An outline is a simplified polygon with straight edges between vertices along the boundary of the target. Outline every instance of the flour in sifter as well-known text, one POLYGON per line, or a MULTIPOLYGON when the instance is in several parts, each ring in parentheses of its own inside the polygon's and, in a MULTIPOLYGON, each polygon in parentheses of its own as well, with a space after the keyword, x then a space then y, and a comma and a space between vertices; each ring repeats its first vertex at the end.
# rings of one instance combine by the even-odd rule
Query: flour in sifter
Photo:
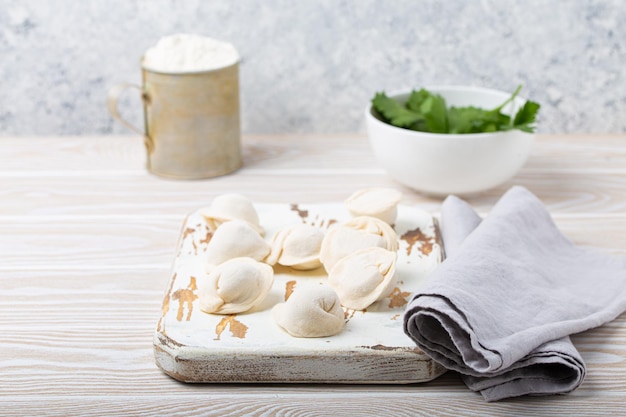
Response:
POLYGON ((232 44, 216 40, 212 38, 191 34, 176 34, 159 39, 157 44, 146 51, 142 64, 144 68, 158 72, 175 73, 182 73, 206 71, 222 68, 235 64, 239 61, 239 54, 232 44))

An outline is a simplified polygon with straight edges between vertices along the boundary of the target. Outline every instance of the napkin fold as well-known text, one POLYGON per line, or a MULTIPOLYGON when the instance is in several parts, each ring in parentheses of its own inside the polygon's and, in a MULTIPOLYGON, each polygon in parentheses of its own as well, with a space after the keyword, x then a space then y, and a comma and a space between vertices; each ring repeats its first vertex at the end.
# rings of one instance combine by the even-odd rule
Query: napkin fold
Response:
MULTIPOLYGON (((493 376, 481 377, 466 375, 461 376, 467 386, 474 391, 480 391, 486 400, 493 401, 505 398, 529 394, 535 395, 565 393, 573 391, 582 383, 586 372, 584 362, 568 336, 557 340, 547 342, 537 348, 506 370, 493 376)), ((450 196, 443 202, 441 216, 442 220, 441 232, 447 256, 452 256, 457 250, 468 235, 480 224, 482 220, 469 204, 455 196, 450 196)))
POLYGON ((408 305, 404 317, 404 330, 423 351, 445 367, 460 372, 469 388, 480 392, 488 402, 526 394, 543 395, 569 392, 580 386, 585 374, 585 365, 568 336, 600 325, 613 319, 626 310, 626 258, 575 246, 559 231, 542 203, 525 188, 517 186, 506 192, 483 221, 467 203, 453 196, 447 198, 442 207, 441 226, 447 258, 433 273, 408 305))

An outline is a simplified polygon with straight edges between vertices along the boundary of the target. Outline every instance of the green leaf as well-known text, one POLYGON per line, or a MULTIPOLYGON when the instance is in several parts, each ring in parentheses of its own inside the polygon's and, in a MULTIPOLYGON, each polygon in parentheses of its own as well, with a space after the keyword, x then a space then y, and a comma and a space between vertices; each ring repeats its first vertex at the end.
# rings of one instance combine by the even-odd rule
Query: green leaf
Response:
POLYGON ((421 112, 424 116, 428 130, 434 133, 448 133, 448 118, 445 100, 439 95, 434 95, 430 94, 421 104, 420 108, 421 112))
POLYGON ((375 110, 380 114, 384 121, 398 127, 434 133, 446 133, 461 134, 503 131, 517 129, 526 132, 533 132, 536 118, 541 105, 528 100, 513 118, 501 112, 504 107, 515 99, 522 87, 520 84, 508 99, 492 110, 478 108, 472 106, 447 108, 445 101, 442 96, 430 92, 424 89, 417 91, 413 90, 405 104, 388 97, 382 92, 376 94, 372 101, 375 110))
POLYGON ((372 102, 374 109, 385 118, 387 122, 395 126, 407 128, 424 119, 422 115, 408 109, 402 104, 395 100, 386 96, 385 93, 377 93, 373 99, 372 102))
POLYGON ((501 130, 501 126, 509 124, 509 118, 508 116, 493 110, 486 110, 471 106, 466 107, 451 107, 448 112, 450 124, 449 133, 461 134, 491 132, 501 130))
POLYGON ((462 108, 456 107, 451 107, 448 112, 449 118, 449 132, 455 134, 476 133, 481 128, 482 122, 480 122, 484 117, 485 110, 475 107, 466 107, 462 108))
POLYGON ((424 89, 421 89, 418 91, 413 90, 406 103, 406 107, 411 110, 418 113, 422 113, 421 107, 425 100, 433 94, 424 89))
POLYGON ((527 101, 524 105, 516 114, 513 123, 514 126, 530 125, 535 123, 536 119, 540 106, 538 103, 531 101, 527 101))

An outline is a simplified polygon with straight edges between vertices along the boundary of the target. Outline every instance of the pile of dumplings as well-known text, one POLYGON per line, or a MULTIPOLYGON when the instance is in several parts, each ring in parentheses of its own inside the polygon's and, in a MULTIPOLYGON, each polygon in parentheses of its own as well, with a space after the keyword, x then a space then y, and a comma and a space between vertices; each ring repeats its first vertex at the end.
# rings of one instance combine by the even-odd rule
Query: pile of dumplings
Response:
POLYGON ((383 188, 371 188, 356 192, 344 202, 353 218, 343 223, 333 225, 326 230, 312 225, 300 223, 284 227, 267 240, 257 212, 249 199, 239 194, 226 194, 216 197, 211 205, 199 211, 213 232, 205 252, 207 269, 207 275, 198 279, 198 298, 201 311, 211 314, 233 314, 245 312, 262 303, 270 291, 274 281, 274 265, 280 265, 303 271, 323 267, 328 275, 327 285, 299 285, 286 302, 273 306, 272 317, 278 326, 293 337, 325 337, 337 334, 343 329, 345 322, 343 307, 354 310, 364 310, 373 303, 388 296, 396 285, 396 271, 398 236, 391 225, 395 222, 398 204, 403 196, 399 191, 383 188))

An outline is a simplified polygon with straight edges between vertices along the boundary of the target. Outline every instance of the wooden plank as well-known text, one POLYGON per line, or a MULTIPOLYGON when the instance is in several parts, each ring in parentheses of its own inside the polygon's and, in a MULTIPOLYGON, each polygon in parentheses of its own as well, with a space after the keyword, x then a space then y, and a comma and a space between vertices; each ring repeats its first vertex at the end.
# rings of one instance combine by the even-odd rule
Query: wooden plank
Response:
POLYGON ((59 219, 51 218, 20 221, 13 219, 0 223, 0 250, 2 254, 0 270, 18 267, 45 271, 52 268, 75 268, 79 270, 105 269, 126 266, 130 272, 171 266, 177 238, 183 219, 127 217, 129 218, 67 218, 59 219))
POLYGON ((319 394, 306 396, 274 394, 252 396, 214 396, 209 392, 192 396, 175 396, 166 392, 159 396, 137 397, 123 394, 110 397, 95 395, 83 398, 69 397, 53 397, 49 399, 38 397, 15 399, 11 404, 26 415, 101 417, 105 415, 153 416, 174 415, 219 416, 229 417, 246 415, 251 416, 288 415, 293 417, 330 415, 339 417, 368 416, 426 417, 435 416, 489 416, 536 415, 569 417, 573 415, 594 417, 600 415, 620 416, 623 412, 623 399, 604 396, 578 398, 570 396, 564 397, 534 398, 530 401, 516 400, 499 403, 487 403, 475 397, 451 397, 444 401, 437 395, 424 396, 420 395, 367 394, 350 396, 336 395, 333 387, 329 387, 330 394, 321 399, 319 394))
MULTIPOLYGON (((256 201, 285 203, 297 200, 303 202, 325 202, 340 201, 356 189, 373 186, 397 187, 405 193, 405 203, 422 205, 426 210, 436 210, 441 199, 419 194, 395 182, 378 168, 362 135, 246 137, 250 149, 247 166, 235 175, 200 181, 180 181, 164 180, 149 174, 141 167, 137 167, 137 155, 143 152, 142 145, 133 146, 133 137, 64 138, 58 141, 52 138, 1 138, 9 150, 0 155, 0 196, 3 200, 3 214, 83 214, 93 212, 95 206, 105 213, 132 214, 143 212, 183 215, 221 193, 235 191, 246 194, 256 201), (27 157, 28 165, 22 162, 27 157)), ((626 176, 624 150, 617 146, 625 139, 621 136, 594 136, 592 146, 588 136, 540 136, 538 140, 536 154, 515 178, 503 185, 487 192, 467 197, 468 202, 484 212, 513 184, 524 185, 534 192, 554 211, 578 211, 623 212, 626 207, 626 176)))
MULTIPOLYGON (((322 414, 353 415, 356 409, 372 415, 596 415, 621 415, 626 384, 626 314, 598 328, 571 337, 589 368, 582 388, 567 396, 510 400, 487 405, 479 395, 469 392, 452 371, 429 383, 405 386, 283 385, 181 385, 159 371, 154 362, 152 337, 163 299, 177 236, 185 215, 222 192, 245 192, 256 202, 338 202, 360 187, 397 185, 378 168, 363 134, 319 136, 299 135, 244 137, 245 168, 234 175, 211 180, 186 182, 162 180, 145 173, 143 146, 139 137, 0 138, 0 330, 0 415, 150 415, 179 414, 209 415, 272 414, 309 415, 316 410, 322 414)), ((547 204, 562 231, 578 244, 626 255, 626 138, 622 135, 539 136, 528 163, 514 180, 489 192, 467 198, 483 215, 508 187, 515 183, 527 186, 547 204)), ((437 213, 442 199, 423 196, 402 187, 406 202, 437 213)))
MULTIPOLYGON (((344 306, 340 311, 343 329, 337 334, 311 338, 293 337, 275 324, 272 308, 288 298, 286 290, 305 291, 313 285, 328 285, 328 276, 323 267, 303 272, 286 268, 274 267, 271 288, 261 304, 244 313, 227 315, 209 314, 200 311, 199 288, 206 272, 205 252, 210 244, 210 228, 198 211, 189 216, 180 237, 168 291, 154 341, 157 363, 169 375, 184 382, 308 382, 373 384, 378 383, 407 383, 431 380, 443 373, 444 369, 429 358, 403 333, 401 317, 407 298, 440 263, 443 256, 435 221, 427 212, 400 205, 395 225, 394 240, 397 244, 393 293, 363 309, 352 310, 344 306), (408 241, 401 236, 413 231, 420 231, 424 237, 418 241, 408 241), (235 332, 234 322, 241 331, 235 332)), ((307 215, 294 211, 290 205, 258 204, 257 208, 261 225, 269 237, 287 227, 303 223, 323 229, 333 222, 344 222, 352 217, 341 204, 298 205, 307 215)))
MULTIPOLYGON (((185 217, 145 217, 139 216, 117 217, 63 217, 56 220, 52 217, 26 217, 0 218, 0 270, 20 268, 43 271, 62 268, 87 271, 125 267, 131 273, 137 271, 168 268, 172 262, 178 235, 185 217)), ((565 215, 555 217, 556 224, 566 236, 579 245, 599 248, 618 253, 626 253, 626 215, 599 217, 565 215)))
MULTIPOLYGON (((0 146, 6 150, 0 157, 0 173, 24 174, 47 171, 69 175, 73 171, 80 171, 86 175, 100 174, 105 171, 126 174, 132 174, 145 171, 145 149, 141 138, 137 136, 124 136, 74 137, 61 138, 49 137, 0 138, 0 146), (26 165, 23 160, 29 161, 26 165)), ((292 169, 296 168, 321 169, 340 167, 346 169, 359 168, 375 165, 375 160, 364 135, 347 134, 326 136, 298 135, 264 136, 252 135, 242 137, 244 167, 256 169, 292 169)))
POLYGON ((537 135, 536 141, 525 167, 530 170, 554 171, 561 170, 566 170, 579 172, 589 170, 616 170, 622 172, 626 169, 626 136, 617 134, 581 134, 577 135, 537 135))
MULTIPOLYGON (((134 395, 155 396, 167 392, 171 394, 198 394, 210 392, 214 395, 234 396, 257 395, 289 392, 289 385, 209 385, 179 384, 159 371, 155 365, 147 334, 151 329, 142 331, 132 328, 123 329, 118 335, 112 330, 94 323, 91 330, 73 333, 60 327, 40 331, 41 336, 33 337, 34 332, 16 332, 14 336, 0 342, 1 351, 13 353, 0 359, 2 366, 0 373, 4 383, 0 387, 0 398, 34 395, 43 392, 51 396, 62 396, 117 395, 133 391, 134 395), (31 366, 29 373, 22 372, 24 364, 31 366)), ((607 337, 606 332, 625 332, 626 320, 623 316, 613 322, 574 337, 574 343, 579 348, 588 368, 588 375, 580 389, 569 397, 586 397, 600 394, 609 396, 626 390, 626 382, 623 378, 624 369, 623 358, 626 353, 626 346, 622 337, 607 337), (602 338, 602 349, 588 349, 598 338, 602 338)), ((467 390, 452 372, 438 380, 424 384, 384 386, 370 386, 366 392, 371 395, 392 393, 408 395, 425 396, 439 393, 468 395, 467 390)), ((332 390, 334 395, 357 395, 360 391, 357 386, 298 385, 298 393, 313 395, 332 390)))
MULTIPOLYGON (((254 201, 268 203, 314 203, 341 202, 356 190, 369 187, 393 187, 403 191, 403 204, 416 204, 425 210, 437 211, 443 198, 425 196, 400 185, 387 177, 368 172, 321 172, 315 175, 307 171, 299 173, 293 172, 286 177, 272 173, 243 170, 239 175, 217 178, 212 180, 183 182, 162 180, 142 173, 129 177, 25 177, 4 179, 0 194, 3 203, 0 215, 85 215, 89 214, 148 215, 184 215, 200 206, 207 205, 217 195, 230 192, 236 192, 244 194, 254 201)), ((586 172, 532 173, 523 170, 516 178, 497 188, 477 195, 463 197, 480 212, 486 212, 510 186, 518 184, 527 187, 541 199, 551 212, 579 213, 584 212, 609 213, 622 213, 626 211, 626 172, 613 174, 586 172)))
POLYGON ((59 271, 38 272, 21 270, 3 271, 0 282, 3 291, 0 295, 0 328, 4 329, 4 335, 0 342, 0 379, 0 404, 32 403, 23 410, 37 411, 44 404, 56 404, 60 415, 72 410, 62 407, 77 407, 81 414, 97 401, 110 401, 111 410, 123 409, 125 402, 139 397, 144 405, 140 413, 163 413, 162 397, 170 401, 196 402, 206 396, 227 402, 234 400, 264 408, 263 404, 277 398, 288 398, 293 406, 309 407, 311 401, 359 400, 375 407, 375 403, 388 404, 390 411, 406 411, 420 404, 433 404, 447 404, 459 415, 458 402, 465 402, 476 410, 498 410, 505 415, 523 407, 531 407, 534 411, 571 413, 573 408, 598 402, 610 404, 612 398, 622 400, 622 393, 626 391, 626 380, 622 377, 626 369, 626 314, 601 327, 574 336, 573 341, 580 350, 588 367, 588 375, 582 387, 571 395, 546 399, 526 399, 486 405, 478 395, 470 393, 452 372, 428 384, 389 387, 373 386, 363 391, 354 386, 305 385, 296 387, 285 385, 188 385, 176 383, 157 369, 152 353, 151 339, 163 296, 166 279, 158 279, 150 272, 137 273, 130 278, 127 269, 107 272, 59 271))
POLYGON ((83 171, 87 174, 91 171, 119 171, 123 172, 134 171, 139 172, 144 170, 145 158, 145 149, 140 136, 103 136, 93 137, 69 136, 67 137, 0 137, 0 146, 3 150, 0 154, 0 173, 41 173, 47 171, 60 172, 83 171))
MULTIPOLYGON (((85 137, 69 136, 65 137, 0 137, 0 145, 3 149, 0 159, 0 174, 50 171, 59 172, 83 171, 87 175, 104 171, 123 173, 144 172, 145 150, 140 136, 105 136, 85 137)), ((349 133, 328 135, 245 135, 242 139, 244 164, 247 168, 276 170, 345 168, 350 169, 379 168, 370 149, 366 133, 349 133)), ((624 145, 626 138, 622 135, 586 134, 582 135, 538 135, 532 152, 526 166, 532 170, 572 170, 614 169, 622 171, 626 168, 626 149, 624 145)))
MULTIPOLYGON (((183 215, 208 202, 217 195, 228 192, 237 192, 245 194, 255 201, 273 203, 288 203, 296 201, 309 203, 341 201, 357 189, 371 187, 394 187, 404 192, 404 204, 418 204, 427 210, 437 210, 442 198, 423 195, 399 184, 378 169, 329 169, 311 168, 275 169, 250 167, 243 169, 234 175, 199 181, 180 181, 166 180, 153 176, 142 170, 127 172, 114 171, 121 175, 99 171, 23 172, 5 172, 1 176, 0 198, 3 202, 1 215, 60 215, 100 213, 105 214, 174 214, 183 215)), ((517 184, 530 188, 552 211, 617 213, 626 211, 626 170, 610 172, 584 169, 552 171, 523 168, 517 176, 497 188, 475 195, 463 197, 480 211, 487 211, 510 186, 517 184)))
MULTIPOLYGON (((154 328, 160 314, 162 302, 170 275, 171 264, 162 267, 138 268, 134 270, 122 265, 107 270, 99 267, 69 268, 31 268, 27 265, 14 269, 4 268, 0 273, 0 327, 8 332, 8 336, 25 335, 31 330, 35 332, 50 330, 54 332, 67 332, 79 339, 83 330, 90 329, 97 331, 106 330, 101 337, 117 340, 111 333, 119 332, 129 336, 128 331, 145 330, 145 349, 150 347, 154 328)), ((87 339, 80 344, 89 344, 91 340, 87 339)), ((120 338, 119 342, 123 343, 125 338, 120 338)))
POLYGON ((243 171, 239 174, 203 181, 174 181, 164 180, 142 173, 132 177, 61 177, 53 178, 29 177, 2 179, 7 185, 0 188, 0 198, 3 202, 1 215, 48 215, 103 214, 135 215, 140 214, 173 214, 184 215, 203 205, 208 205, 214 196, 235 191, 244 194, 254 201, 267 203, 318 202, 334 202, 341 201, 360 188, 376 186, 395 186, 390 179, 378 175, 359 173, 347 173, 338 176, 337 172, 316 176, 310 174, 285 176, 243 171))

